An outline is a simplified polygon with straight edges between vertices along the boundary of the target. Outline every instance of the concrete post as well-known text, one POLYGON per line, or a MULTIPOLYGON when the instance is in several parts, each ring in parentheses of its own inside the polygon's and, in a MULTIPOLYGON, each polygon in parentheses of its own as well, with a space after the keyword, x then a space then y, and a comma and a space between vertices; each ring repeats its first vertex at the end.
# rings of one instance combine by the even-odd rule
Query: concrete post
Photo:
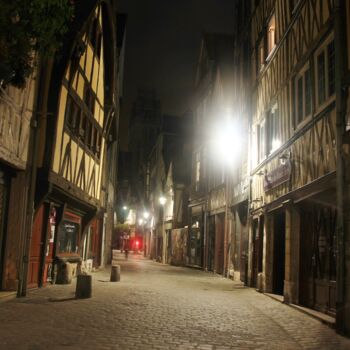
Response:
POLYGON ((119 282, 120 280, 121 266, 119 265, 114 265, 111 267, 111 271, 110 280, 112 282, 119 282))
POLYGON ((82 274, 77 276, 77 280, 75 296, 78 300, 79 299, 91 298, 92 294, 92 276, 90 275, 84 275, 82 274))

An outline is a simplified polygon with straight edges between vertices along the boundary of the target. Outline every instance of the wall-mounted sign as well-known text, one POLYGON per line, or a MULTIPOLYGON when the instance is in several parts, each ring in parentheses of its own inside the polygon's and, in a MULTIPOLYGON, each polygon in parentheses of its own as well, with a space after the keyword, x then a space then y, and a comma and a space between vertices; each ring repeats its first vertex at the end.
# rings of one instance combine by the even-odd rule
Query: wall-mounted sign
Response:
POLYGON ((291 174, 291 164, 290 160, 288 160, 283 164, 281 164, 271 171, 265 174, 264 179, 264 190, 265 192, 274 188, 281 184, 286 182, 289 181, 291 174))
POLYGON ((64 220, 60 226, 58 236, 58 252, 61 253, 77 253, 78 249, 79 224, 64 220))

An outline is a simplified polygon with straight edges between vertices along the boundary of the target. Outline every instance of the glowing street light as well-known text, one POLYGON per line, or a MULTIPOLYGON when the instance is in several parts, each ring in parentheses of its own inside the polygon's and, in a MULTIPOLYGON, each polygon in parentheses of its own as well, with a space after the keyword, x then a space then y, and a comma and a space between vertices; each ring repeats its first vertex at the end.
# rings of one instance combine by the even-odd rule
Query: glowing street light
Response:
POLYGON ((163 206, 164 206, 167 200, 166 197, 162 196, 159 198, 159 203, 163 206))
POLYGON ((145 211, 143 214, 144 219, 148 220, 146 219, 148 219, 150 215, 149 212, 145 211))
POLYGON ((139 225, 141 226, 144 222, 142 218, 141 217, 138 221, 139 225))
POLYGON ((124 205, 122 208, 124 211, 128 210, 128 207, 124 205))
POLYGON ((212 135, 213 151, 215 158, 219 158, 220 161, 226 164, 232 164, 237 157, 237 153, 241 152, 241 146, 242 142, 240 133, 238 125, 232 121, 230 117, 226 117, 222 123, 216 125, 213 129, 214 131, 212 135))

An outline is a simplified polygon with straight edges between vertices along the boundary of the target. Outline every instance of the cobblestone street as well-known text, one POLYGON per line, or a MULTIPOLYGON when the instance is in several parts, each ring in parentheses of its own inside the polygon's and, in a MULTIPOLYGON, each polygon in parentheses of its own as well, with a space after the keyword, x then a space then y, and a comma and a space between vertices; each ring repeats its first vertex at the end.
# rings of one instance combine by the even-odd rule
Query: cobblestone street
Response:
POLYGON ((122 274, 121 283, 109 283, 109 270, 93 273, 93 298, 85 300, 73 300, 75 284, 67 286, 57 285, 30 292, 27 298, 11 300, 0 304, 0 349, 54 350, 59 349, 233 349, 350 349, 350 341, 338 335, 331 329, 316 320, 253 290, 242 286, 231 281, 197 270, 166 266, 142 258, 138 255, 130 255, 127 263, 121 257, 122 274))

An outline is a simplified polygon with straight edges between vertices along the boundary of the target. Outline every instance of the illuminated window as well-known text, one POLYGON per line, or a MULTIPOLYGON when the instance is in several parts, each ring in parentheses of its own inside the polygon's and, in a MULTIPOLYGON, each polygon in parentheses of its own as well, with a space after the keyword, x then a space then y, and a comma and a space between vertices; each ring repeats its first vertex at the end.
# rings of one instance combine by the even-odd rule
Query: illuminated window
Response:
POLYGON ((258 161, 259 163, 263 161, 266 157, 266 134, 265 125, 265 121, 264 119, 257 127, 257 136, 258 156, 258 161))
POLYGON ((273 14, 268 24, 267 33, 267 48, 268 52, 267 53, 267 57, 273 51, 276 45, 276 25, 275 14, 273 14))
POLYGON ((267 112, 266 117, 266 155, 268 155, 272 153, 280 147, 281 145, 279 129, 279 116, 277 106, 277 104, 267 112))
POLYGON ((200 188, 200 183, 201 167, 200 156, 200 152, 197 152, 195 155, 195 188, 197 192, 200 188))

